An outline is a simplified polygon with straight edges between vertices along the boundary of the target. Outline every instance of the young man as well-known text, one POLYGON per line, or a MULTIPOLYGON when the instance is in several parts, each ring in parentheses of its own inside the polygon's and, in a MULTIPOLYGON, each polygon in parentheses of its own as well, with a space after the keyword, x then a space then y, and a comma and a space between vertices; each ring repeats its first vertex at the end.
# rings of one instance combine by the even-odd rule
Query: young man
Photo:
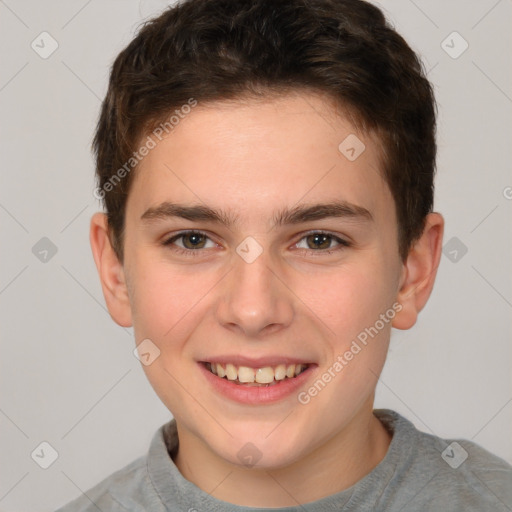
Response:
POLYGON ((91 242, 109 312, 120 326, 133 326, 139 355, 149 381, 175 419, 157 430, 148 454, 105 480, 60 511, 219 511, 276 508, 285 510, 492 511, 512 509, 512 467, 469 441, 449 441, 421 432, 393 410, 373 410, 375 388, 386 358, 391 328, 410 329, 431 293, 441 252, 444 219, 432 210, 436 147, 434 98, 417 57, 373 5, 357 0, 242 0, 188 0, 148 23, 115 61, 94 142, 99 183, 95 194, 104 200, 106 214, 97 213, 91 221, 91 242))

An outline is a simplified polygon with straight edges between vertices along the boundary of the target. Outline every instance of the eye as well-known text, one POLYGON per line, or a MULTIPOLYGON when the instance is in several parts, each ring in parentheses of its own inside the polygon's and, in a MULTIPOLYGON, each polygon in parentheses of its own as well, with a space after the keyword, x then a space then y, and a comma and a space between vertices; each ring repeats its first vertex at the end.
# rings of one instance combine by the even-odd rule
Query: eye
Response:
POLYGON ((216 245, 206 234, 198 231, 187 231, 175 235, 163 242, 164 245, 175 246, 178 248, 185 250, 193 250, 211 248, 215 247, 216 245))
POLYGON ((330 252, 334 249, 335 250, 350 246, 350 243, 338 237, 328 233, 322 232, 314 232, 308 234, 301 239, 295 246, 299 249, 311 250, 319 252, 323 251, 330 252))

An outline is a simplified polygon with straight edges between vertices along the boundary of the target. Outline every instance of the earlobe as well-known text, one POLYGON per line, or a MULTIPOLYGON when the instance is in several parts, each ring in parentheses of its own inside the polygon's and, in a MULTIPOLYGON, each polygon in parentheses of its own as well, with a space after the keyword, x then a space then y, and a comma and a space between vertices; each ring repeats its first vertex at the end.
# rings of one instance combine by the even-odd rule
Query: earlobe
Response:
POLYGON ((99 275, 103 292, 107 306, 109 312, 114 321, 123 327, 128 327, 132 326, 131 309, 123 264, 119 260, 110 242, 106 215, 102 213, 95 213, 91 219, 90 228, 90 242, 94 258, 99 275))
POLYGON ((444 222, 443 217, 437 213, 431 213, 426 217, 425 227, 421 237, 417 240, 411 249, 404 265, 403 274, 397 300, 402 305, 402 309, 395 317, 392 324, 396 329, 409 329, 416 323, 418 315, 425 305, 432 291, 441 256, 444 222))

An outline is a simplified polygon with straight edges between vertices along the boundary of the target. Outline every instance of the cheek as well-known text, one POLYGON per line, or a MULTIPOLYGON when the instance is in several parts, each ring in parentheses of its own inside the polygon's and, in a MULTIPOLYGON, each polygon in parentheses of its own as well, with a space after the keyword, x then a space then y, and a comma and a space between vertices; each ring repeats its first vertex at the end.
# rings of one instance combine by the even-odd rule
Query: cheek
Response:
POLYGON ((137 339, 144 338, 154 338, 156 343, 167 344, 170 340, 177 339, 176 333, 192 322, 194 317, 201 308, 201 299, 209 288, 208 283, 203 279, 194 279, 187 270, 169 266, 164 260, 142 255, 136 260, 132 274, 136 276, 133 282, 133 293, 131 298, 133 306, 134 326, 137 339))
POLYGON ((302 287, 298 293, 307 305, 328 329, 324 329, 328 348, 319 376, 320 381, 315 389, 303 390, 311 397, 319 395, 316 403, 333 404, 332 412, 334 416, 342 415, 342 411, 355 407, 369 397, 385 362, 391 329, 391 321, 394 314, 392 307, 394 300, 391 274, 385 271, 386 266, 378 256, 369 252, 353 263, 348 263, 340 267, 337 272, 309 277, 307 286, 302 287), (383 320, 381 315, 391 312, 383 320))
POLYGON ((364 271, 358 268, 346 266, 343 271, 331 276, 312 290, 307 304, 328 329, 324 329, 327 349, 315 381, 306 389, 302 390, 301 403, 310 404, 312 408, 325 411, 332 422, 331 426, 335 430, 340 423, 346 420, 347 411, 356 410, 371 397, 385 361, 388 348, 391 326, 391 317, 385 321, 381 320, 381 315, 389 311, 392 305, 388 287, 378 279, 367 266, 364 271))
POLYGON ((304 302, 330 330, 332 335, 337 337, 340 343, 345 343, 353 338, 364 328, 374 324, 380 314, 385 312, 392 305, 393 296, 390 276, 385 273, 379 260, 375 257, 375 262, 367 262, 361 265, 361 261, 353 263, 346 263, 335 272, 323 273, 299 277, 294 287, 298 295, 304 302))
POLYGON ((132 304, 134 332, 137 344, 148 338, 158 349, 158 355, 151 364, 142 366, 145 374, 156 393, 165 405, 172 411, 181 411, 182 417, 188 409, 181 406, 189 400, 182 384, 193 371, 194 362, 187 352, 187 343, 205 313, 204 309, 208 307, 206 300, 201 300, 212 286, 208 284, 209 278, 200 279, 183 269, 172 267, 161 259, 142 254, 135 261, 132 274, 135 278, 132 282, 132 304))

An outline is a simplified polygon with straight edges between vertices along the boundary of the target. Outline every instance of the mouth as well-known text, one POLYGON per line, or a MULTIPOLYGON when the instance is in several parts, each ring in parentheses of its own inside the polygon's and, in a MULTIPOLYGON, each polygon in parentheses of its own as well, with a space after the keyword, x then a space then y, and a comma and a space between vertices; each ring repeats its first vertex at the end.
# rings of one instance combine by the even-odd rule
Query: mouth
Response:
POLYGON ((221 379, 227 380, 234 384, 247 387, 270 387, 297 378, 311 366, 310 364, 290 364, 282 363, 272 366, 267 366, 255 368, 247 366, 238 366, 232 363, 203 362, 204 367, 212 374, 221 379))

